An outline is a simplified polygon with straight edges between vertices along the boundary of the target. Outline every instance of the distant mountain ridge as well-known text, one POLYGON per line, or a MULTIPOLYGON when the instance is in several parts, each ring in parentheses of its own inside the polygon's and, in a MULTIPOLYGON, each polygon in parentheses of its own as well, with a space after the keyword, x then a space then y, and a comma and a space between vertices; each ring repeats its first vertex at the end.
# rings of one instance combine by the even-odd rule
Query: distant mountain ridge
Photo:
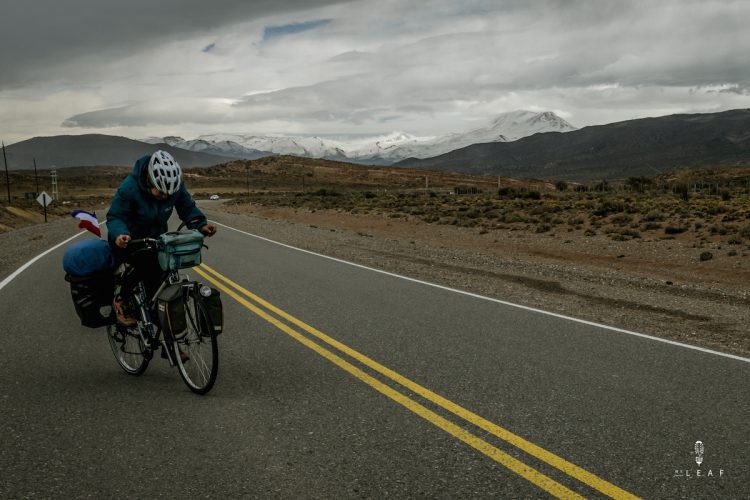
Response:
POLYGON ((278 153, 353 162, 390 164, 405 151, 420 153, 454 147, 468 141, 478 142, 427 158, 414 157, 394 163, 401 166, 521 178, 560 179, 578 181, 626 178, 632 176, 651 175, 682 168, 750 165, 750 108, 715 113, 683 114, 633 120, 572 130, 572 126, 552 113, 513 112, 502 115, 487 126, 461 134, 451 134, 437 138, 420 138, 401 133, 349 141, 345 144, 314 137, 276 137, 217 134, 188 141, 178 137, 150 138, 156 144, 119 137, 96 134, 72 136, 38 137, 7 146, 9 169, 32 169, 34 157, 39 168, 79 166, 131 166, 136 159, 157 149, 167 149, 183 167, 216 165, 237 158, 251 159, 278 153), (546 129, 557 130, 537 133, 512 141, 502 141, 513 137, 513 124, 518 125, 521 134, 546 129))
POLYGON ((187 140, 177 136, 167 136, 162 138, 158 137, 152 137, 140 140, 150 144, 158 144, 163 143, 173 147, 190 151, 222 156, 233 159, 242 159, 251 160, 275 154, 269 151, 261 151, 253 148, 249 148, 229 139, 218 140, 209 140, 202 138, 187 140))
POLYGON ((167 150, 183 167, 210 166, 230 161, 230 158, 186 150, 165 144, 150 144, 122 137, 97 134, 86 134, 84 135, 69 135, 46 137, 37 137, 6 146, 8 169, 33 169, 35 160, 39 169, 81 166, 132 166, 137 159, 158 149, 167 150))
POLYGON ((565 132, 577 129, 572 125, 552 112, 534 112, 521 110, 500 114, 488 126, 461 133, 455 133, 434 137, 420 137, 401 132, 395 132, 385 135, 349 140, 336 140, 312 136, 272 136, 229 134, 218 134, 202 135, 190 141, 180 137, 153 137, 142 140, 146 142, 162 142, 191 151, 200 151, 240 159, 253 159, 272 154, 293 155, 381 165, 388 165, 409 157, 426 158, 480 142, 511 141, 537 133, 554 131, 565 132))
POLYGON ((655 118, 646 118, 588 127, 565 133, 541 133, 510 142, 476 144, 427 159, 411 158, 397 163, 396 166, 518 177, 575 180, 613 179, 655 174, 667 170, 695 167, 728 166, 750 166, 750 108, 714 113, 673 115, 655 118))

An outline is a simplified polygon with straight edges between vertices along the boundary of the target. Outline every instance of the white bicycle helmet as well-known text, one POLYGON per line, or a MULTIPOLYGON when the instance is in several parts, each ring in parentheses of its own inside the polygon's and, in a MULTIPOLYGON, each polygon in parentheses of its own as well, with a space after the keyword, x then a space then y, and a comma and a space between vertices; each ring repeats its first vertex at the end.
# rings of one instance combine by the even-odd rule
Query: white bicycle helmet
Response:
POLYGON ((182 174, 180 166, 172 156, 166 151, 159 150, 152 154, 148 166, 148 173, 151 182, 157 190, 168 195, 172 195, 179 190, 182 179, 182 174))

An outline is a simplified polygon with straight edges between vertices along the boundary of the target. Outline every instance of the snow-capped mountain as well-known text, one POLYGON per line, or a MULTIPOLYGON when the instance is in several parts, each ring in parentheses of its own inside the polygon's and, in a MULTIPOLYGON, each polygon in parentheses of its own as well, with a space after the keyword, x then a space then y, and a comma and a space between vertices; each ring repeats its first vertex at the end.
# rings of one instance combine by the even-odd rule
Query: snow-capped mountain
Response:
POLYGON ((426 158, 439 155, 474 144, 494 142, 507 142, 512 141, 541 132, 566 132, 578 129, 552 112, 544 112, 538 113, 522 110, 500 114, 486 127, 479 128, 463 133, 454 133, 422 141, 402 144, 383 152, 381 156, 395 162, 407 158, 426 158))
POLYGON ((226 134, 214 134, 212 135, 203 135, 199 139, 211 142, 223 142, 227 141, 236 143, 248 149, 270 151, 277 154, 304 156, 316 158, 333 158, 338 157, 345 158, 347 155, 338 142, 329 140, 314 136, 269 136, 226 134))
POLYGON ((248 159, 250 160, 272 155, 275 153, 269 151, 258 150, 251 148, 247 148, 236 142, 229 140, 217 140, 200 138, 191 140, 185 140, 184 138, 176 136, 169 136, 165 137, 149 137, 140 141, 155 144, 164 143, 170 146, 191 151, 211 154, 236 159, 248 159))
POLYGON ((518 111, 504 113, 495 118, 487 130, 489 134, 501 133, 505 136, 507 141, 514 141, 524 137, 543 132, 566 132, 578 129, 553 112, 536 112, 520 110, 518 111))
POLYGON ((368 137, 357 140, 349 140, 342 143, 342 148, 346 150, 348 156, 352 159, 362 161, 370 159, 379 159, 386 163, 391 163, 393 158, 401 158, 400 153, 394 153, 404 148, 415 147, 433 140, 435 137, 421 137, 398 131, 389 134, 373 137, 368 137))
POLYGON ((565 132, 577 129, 572 125, 552 112, 534 112, 521 110, 500 114, 488 126, 461 133, 454 133, 442 136, 420 137, 401 132, 360 139, 335 140, 313 136, 270 136, 231 134, 219 134, 203 135, 191 141, 179 137, 150 138, 142 140, 150 143, 162 143, 193 151, 210 153, 235 158, 252 159, 273 154, 281 154, 333 159, 366 163, 389 164, 408 158, 428 158, 477 143, 513 141, 539 132, 565 132))

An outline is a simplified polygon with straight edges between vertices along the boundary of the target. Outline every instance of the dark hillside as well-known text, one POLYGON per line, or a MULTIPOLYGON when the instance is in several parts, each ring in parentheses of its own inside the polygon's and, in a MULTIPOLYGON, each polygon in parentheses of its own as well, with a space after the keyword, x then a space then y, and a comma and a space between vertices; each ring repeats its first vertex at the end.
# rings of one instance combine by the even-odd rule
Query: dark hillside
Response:
POLYGON ((78 135, 43 137, 37 137, 7 146, 6 150, 9 169, 33 169, 33 159, 35 157, 38 168, 62 168, 74 166, 132 166, 137 159, 158 149, 169 151, 183 167, 202 166, 210 166, 228 161, 228 158, 202 153, 193 152, 161 144, 155 145, 120 137, 96 134, 86 135, 78 135))
POLYGON ((720 113, 681 115, 633 120, 598 126, 586 127, 576 131, 561 133, 554 132, 538 134, 512 142, 477 144, 428 159, 410 159, 399 162, 396 166, 436 169, 481 174, 585 181, 597 179, 620 179, 634 176, 658 174, 663 171, 685 168, 750 165, 750 110, 733 110, 720 113))

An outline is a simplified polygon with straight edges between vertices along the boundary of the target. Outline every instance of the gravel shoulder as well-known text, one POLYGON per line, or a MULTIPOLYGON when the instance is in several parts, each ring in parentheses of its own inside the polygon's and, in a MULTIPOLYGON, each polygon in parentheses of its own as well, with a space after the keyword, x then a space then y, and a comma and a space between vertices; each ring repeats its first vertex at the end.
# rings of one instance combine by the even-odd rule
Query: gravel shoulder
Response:
MULTIPOLYGON (((71 218, 53 220, 48 223, 35 224, 6 232, 0 234, 0 282, 14 271, 34 257, 57 244, 82 231, 77 226, 77 221, 71 218)), ((64 273, 61 260, 59 278, 63 279, 64 273)), ((53 276, 52 280, 59 276, 53 276)))

